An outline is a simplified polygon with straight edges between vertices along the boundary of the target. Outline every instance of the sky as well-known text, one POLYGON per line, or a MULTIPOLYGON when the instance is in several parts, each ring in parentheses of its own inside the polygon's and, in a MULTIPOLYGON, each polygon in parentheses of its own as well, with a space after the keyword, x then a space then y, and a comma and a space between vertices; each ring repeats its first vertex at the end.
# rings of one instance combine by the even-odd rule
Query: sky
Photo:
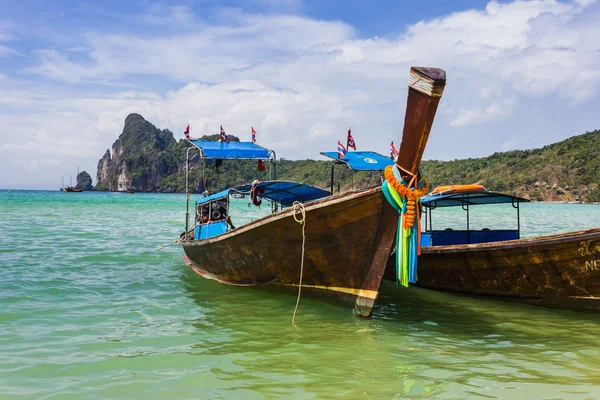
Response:
POLYGON ((237 1, 189 0, 178 2, 131 1, 0 1, 0 188, 59 189, 63 177, 75 176, 77 169, 87 171, 95 180, 98 161, 122 131, 126 115, 136 111, 160 129, 170 129, 178 140, 189 122, 192 136, 219 133, 219 126, 244 140, 250 140, 251 125, 256 129, 259 144, 275 150, 281 159, 320 159, 319 151, 334 151, 338 140, 344 141, 350 126, 359 150, 373 150, 387 155, 390 141, 401 142, 410 66, 440 67, 447 72, 447 82, 423 159, 447 160, 488 156, 495 152, 539 147, 600 128, 600 5, 597 0, 541 0, 521 1, 431 0, 427 2, 336 0, 255 0, 237 1))

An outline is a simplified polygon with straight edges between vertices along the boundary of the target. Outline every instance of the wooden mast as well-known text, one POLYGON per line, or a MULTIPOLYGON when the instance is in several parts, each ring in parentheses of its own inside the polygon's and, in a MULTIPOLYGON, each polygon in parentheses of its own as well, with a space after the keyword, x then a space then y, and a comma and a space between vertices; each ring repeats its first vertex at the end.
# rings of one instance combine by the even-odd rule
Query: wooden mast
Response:
MULTIPOLYGON (((437 108, 445 86, 446 75, 444 70, 436 68, 412 67, 410 71, 408 96, 403 135, 396 164, 416 175, 418 170, 437 108)), ((362 292, 378 292, 392 248, 396 234, 398 217, 397 211, 384 201, 381 216, 381 221, 377 230, 375 243, 371 257, 371 263, 362 286, 362 292)), ((377 297, 368 297, 359 295, 355 303, 354 310, 357 315, 364 317, 370 317, 377 297)), ((408 177, 404 181, 409 182, 408 177)))
POLYGON ((420 67, 411 67, 409 81, 409 87, 403 134, 396 164, 416 175, 418 170, 440 99, 446 83, 446 74, 444 70, 436 68, 420 67))

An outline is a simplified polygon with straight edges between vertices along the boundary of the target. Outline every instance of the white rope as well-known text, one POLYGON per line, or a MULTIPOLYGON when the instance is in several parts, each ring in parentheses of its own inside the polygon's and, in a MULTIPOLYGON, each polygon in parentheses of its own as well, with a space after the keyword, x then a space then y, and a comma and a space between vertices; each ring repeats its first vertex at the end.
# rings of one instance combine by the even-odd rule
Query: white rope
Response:
POLYGON ((301 202, 295 201, 292 206, 293 208, 293 214, 294 220, 302 225, 302 248, 301 265, 297 300, 293 314, 292 321, 293 326, 295 326, 295 318, 299 303, 301 295, 301 291, 303 274, 304 258, 305 242, 305 210, 301 202))
POLYGON ((156 251, 160 251, 164 249, 165 248, 177 243, 177 240, 173 242, 158 248, 159 249, 154 250, 156 251))

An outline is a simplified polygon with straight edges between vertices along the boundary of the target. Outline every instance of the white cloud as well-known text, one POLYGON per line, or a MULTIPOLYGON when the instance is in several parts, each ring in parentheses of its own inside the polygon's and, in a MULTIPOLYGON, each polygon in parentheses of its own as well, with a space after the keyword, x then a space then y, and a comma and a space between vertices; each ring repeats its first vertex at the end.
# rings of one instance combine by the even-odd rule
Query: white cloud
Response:
MULTIPOLYGON (((1 86, 9 79, 0 77, 0 103, 11 112, 0 111, 0 154, 16 157, 32 150, 41 159, 51 159, 48 154, 60 154, 67 157, 91 157, 89 169, 94 171, 97 160, 122 130, 123 120, 129 112, 139 112, 160 128, 170 128, 179 137, 186 123, 191 121, 193 134, 216 133, 220 123, 232 134, 249 137, 250 124, 258 130, 260 141, 286 158, 316 157, 319 151, 331 149, 351 124, 359 147, 385 152, 390 140, 398 141, 401 130, 408 72, 410 65, 442 66, 448 72, 448 83, 433 130, 437 141, 429 141, 428 154, 443 158, 478 156, 484 151, 520 144, 505 133, 491 136, 477 148, 453 147, 457 134, 467 138, 472 129, 501 125, 515 135, 533 128, 511 118, 529 104, 550 101, 563 113, 551 115, 542 107, 537 111, 546 118, 564 119, 567 112, 583 112, 571 106, 595 100, 600 86, 599 13, 593 1, 566 2, 533 0, 507 3, 489 2, 484 10, 467 10, 416 23, 396 37, 362 39, 354 27, 339 21, 323 21, 290 14, 247 14, 238 9, 220 9, 214 16, 219 23, 211 23, 183 7, 154 6, 139 18, 154 26, 176 19, 181 29, 161 31, 152 36, 95 31, 79 32, 80 42, 33 51, 35 62, 24 71, 47 79, 47 86, 33 90, 30 83, 1 86), (36 132, 25 141, 15 139, 14 133, 36 132), (87 91, 89 82, 107 89, 87 91), (154 87, 147 81, 162 82, 154 87)), ((545 137, 574 134, 556 129, 545 137)))
POLYGON ((20 53, 13 48, 5 44, 1 43, 11 41, 12 37, 10 30, 14 28, 14 24, 10 22, 5 22, 0 19, 0 57, 4 57, 12 55, 19 55, 20 53))
POLYGON ((153 3, 150 7, 143 19, 147 24, 170 26, 175 26, 179 29, 186 28, 193 24, 194 20, 194 13, 187 7, 178 5, 174 6, 170 6, 160 3, 153 3))
POLYGON ((511 110, 514 105, 514 99, 504 99, 501 104, 493 102, 486 107, 477 106, 472 108, 461 108, 458 112, 458 116, 450 122, 449 126, 456 127, 461 127, 479 124, 488 121, 502 118, 511 113, 511 110))

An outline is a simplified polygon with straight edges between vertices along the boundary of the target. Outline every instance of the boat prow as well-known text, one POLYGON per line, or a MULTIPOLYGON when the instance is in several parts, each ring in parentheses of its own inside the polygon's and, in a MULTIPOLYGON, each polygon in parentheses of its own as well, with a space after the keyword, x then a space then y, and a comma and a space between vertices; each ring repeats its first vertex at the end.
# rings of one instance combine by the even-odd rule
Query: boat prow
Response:
MULTIPOLYGON (((371 316, 396 233, 398 213, 386 200, 380 188, 349 192, 332 196, 329 191, 297 182, 279 181, 274 177, 272 181, 258 182, 205 196, 197 201, 194 208, 194 225, 189 229, 189 208, 186 214, 186 228, 178 242, 182 246, 192 270, 202 276, 228 285, 243 286, 275 287, 330 298, 352 307, 359 316, 367 317, 371 316), (259 205, 264 201, 270 202, 272 214, 242 226, 234 227, 235 215, 230 215, 229 198, 234 194, 249 195, 251 204, 259 205)), ((445 73, 440 69, 411 68, 405 123, 398 165, 416 175, 445 81, 445 73)), ((190 151, 197 151, 202 158, 228 159, 256 159, 272 161, 274 176, 276 169, 274 152, 250 142, 220 143, 189 140, 192 146, 187 151, 188 167, 190 151)), ((371 157, 366 157, 364 163, 373 163, 371 157)))

